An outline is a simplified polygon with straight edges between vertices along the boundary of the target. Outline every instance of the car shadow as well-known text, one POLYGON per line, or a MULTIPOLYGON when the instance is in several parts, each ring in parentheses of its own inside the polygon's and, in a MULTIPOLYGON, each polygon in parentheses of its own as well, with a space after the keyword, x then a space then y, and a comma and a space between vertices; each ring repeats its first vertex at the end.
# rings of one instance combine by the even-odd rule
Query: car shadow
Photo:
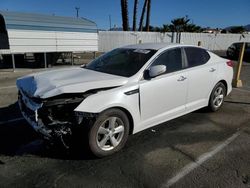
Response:
POLYGON ((235 101, 230 101, 226 100, 223 102, 228 103, 236 104, 243 105, 241 104, 246 105, 250 105, 250 103, 249 102, 235 101))
POLYGON ((21 113, 19 109, 18 102, 16 102, 8 106, 2 107, 0 107, 0 126, 2 123, 3 122, 19 118, 23 117, 21 115, 21 113))
MULTIPOLYGON (((66 149, 59 144, 49 144, 39 137, 39 136, 28 124, 25 120, 20 120, 13 122, 9 122, 0 125, 0 155, 16 156, 29 155, 33 155, 39 157, 70 160, 92 160, 97 159, 89 151, 87 144, 82 140, 76 140, 74 143, 76 147, 70 149, 66 149)), ((156 149, 157 148, 173 147, 176 145, 185 144, 189 144, 207 141, 218 141, 222 139, 221 132, 214 131, 210 131, 197 134, 197 133, 190 131, 181 131, 185 130, 185 126, 191 126, 197 124, 201 124, 207 121, 210 122, 206 109, 202 109, 184 116, 167 122, 133 135, 131 135, 126 146, 123 151, 127 150, 131 152, 132 150, 139 151, 143 153, 147 153, 156 149)), ((0 112, 4 114, 15 112, 16 108, 16 103, 4 108, 0 108, 0 112)), ((81 137, 86 139, 86 135, 81 137)))
POLYGON ((15 156, 25 155, 29 154, 34 155, 41 157, 45 157, 61 159, 90 159, 94 157, 86 150, 81 150, 75 148, 69 149, 63 148, 62 144, 56 143, 47 142, 37 134, 29 124, 22 118, 17 102, 6 107, 0 108, 0 155, 15 156))

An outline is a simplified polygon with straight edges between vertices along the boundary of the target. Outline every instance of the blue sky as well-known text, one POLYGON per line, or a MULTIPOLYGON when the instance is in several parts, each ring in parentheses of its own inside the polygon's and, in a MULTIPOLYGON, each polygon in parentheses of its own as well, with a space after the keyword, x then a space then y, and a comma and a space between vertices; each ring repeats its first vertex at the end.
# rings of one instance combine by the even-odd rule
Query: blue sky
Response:
MULTIPOLYGON (((250 24, 250 0, 173 0, 152 0, 151 25, 158 26, 169 23, 174 18, 188 15, 191 20, 196 24, 205 27, 223 28, 229 26, 250 24)), ((0 0, 0 10, 4 10, 26 12, 50 14, 50 15, 54 14, 59 16, 69 16, 74 17, 76 14, 75 6, 80 7, 79 15, 95 21, 100 29, 109 29, 109 15, 111 15, 112 25, 116 24, 119 28, 121 25, 120 0, 0 0)), ((129 6, 130 25, 132 25, 133 0, 128 0, 129 6)), ((139 14, 140 15, 141 8, 144 0, 139 0, 139 14)), ((138 17, 139 22, 139 16, 138 17)))

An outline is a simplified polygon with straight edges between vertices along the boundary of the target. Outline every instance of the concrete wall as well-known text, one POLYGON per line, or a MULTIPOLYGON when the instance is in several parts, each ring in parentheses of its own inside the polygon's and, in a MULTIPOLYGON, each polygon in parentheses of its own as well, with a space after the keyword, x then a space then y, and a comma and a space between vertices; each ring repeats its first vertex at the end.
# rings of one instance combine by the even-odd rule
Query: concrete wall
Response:
MULTIPOLYGON (((144 43, 151 42, 155 43, 162 42, 170 43, 172 42, 176 42, 176 33, 145 32, 134 32, 112 31, 101 31, 98 33, 72 32, 46 31, 18 30, 9 29, 8 32, 10 46, 10 50, 0 50, 0 54, 12 53, 39 52, 65 52, 80 51, 78 52, 87 51, 95 51, 106 52, 118 47, 131 44, 144 43)), ((181 37, 180 44, 190 44, 197 45, 198 41, 201 41, 202 46, 210 50, 226 50, 232 43, 240 41, 246 41, 250 42, 250 34, 244 34, 244 38, 241 34, 218 34, 196 33, 181 33, 181 37)))
MULTIPOLYGON (((100 31, 99 34, 98 48, 100 52, 105 52, 121 46, 132 44, 136 44, 140 42, 144 43, 149 42, 176 42, 176 33, 170 33, 148 32, 134 32, 112 31, 100 31)), ((244 34, 244 38, 241 34, 219 34, 197 33, 181 33, 181 37, 180 42, 182 44, 188 44, 197 45, 199 40, 200 42, 201 40, 202 46, 210 50, 226 50, 232 43, 242 41, 250 42, 250 34, 244 34)))
POLYGON ((172 33, 168 33, 150 32, 133 32, 113 31, 100 31, 99 34, 99 43, 98 47, 100 52, 104 52, 112 50, 112 49, 126 45, 132 44, 136 44, 141 42, 146 43, 151 42, 155 43, 162 42, 172 42, 172 33))
POLYGON ((199 33, 181 33, 181 44, 186 44, 197 45, 199 40, 200 41, 201 41, 202 46, 210 50, 226 50, 232 43, 237 42, 241 42, 245 41, 246 42, 250 42, 250 35, 248 34, 244 34, 244 36, 240 34, 217 34, 199 33))

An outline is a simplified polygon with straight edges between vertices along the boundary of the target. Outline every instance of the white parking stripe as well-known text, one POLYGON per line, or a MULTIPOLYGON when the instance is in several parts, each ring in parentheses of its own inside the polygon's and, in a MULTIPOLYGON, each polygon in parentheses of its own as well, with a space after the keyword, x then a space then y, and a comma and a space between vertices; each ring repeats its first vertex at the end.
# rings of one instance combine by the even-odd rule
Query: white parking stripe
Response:
POLYGON ((25 119, 21 117, 19 118, 18 118, 10 120, 0 122, 0 125, 8 123, 10 123, 20 121, 25 119))
POLYGON ((181 179, 187 175, 192 171, 198 167, 209 159, 211 158, 226 147, 229 144, 233 141, 240 135, 240 131, 238 131, 222 143, 214 147, 214 149, 209 152, 206 153, 202 155, 194 162, 190 163, 183 168, 181 170, 179 173, 170 179, 164 184, 163 183, 162 188, 167 187, 169 187, 176 183, 181 179))
POLYGON ((11 86, 0 87, 0 89, 5 89, 16 88, 16 86, 15 85, 11 85, 11 86))

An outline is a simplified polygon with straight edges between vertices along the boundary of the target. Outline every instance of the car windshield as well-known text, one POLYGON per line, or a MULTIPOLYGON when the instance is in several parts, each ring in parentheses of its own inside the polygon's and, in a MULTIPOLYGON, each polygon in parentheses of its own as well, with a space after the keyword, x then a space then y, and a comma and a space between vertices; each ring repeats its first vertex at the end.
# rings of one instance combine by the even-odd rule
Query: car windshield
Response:
POLYGON ((133 49, 120 48, 113 50, 96 59, 85 66, 84 68, 100 72, 117 75, 120 76, 129 77, 133 75, 138 72, 145 63, 155 54, 156 50, 142 49, 133 49))

